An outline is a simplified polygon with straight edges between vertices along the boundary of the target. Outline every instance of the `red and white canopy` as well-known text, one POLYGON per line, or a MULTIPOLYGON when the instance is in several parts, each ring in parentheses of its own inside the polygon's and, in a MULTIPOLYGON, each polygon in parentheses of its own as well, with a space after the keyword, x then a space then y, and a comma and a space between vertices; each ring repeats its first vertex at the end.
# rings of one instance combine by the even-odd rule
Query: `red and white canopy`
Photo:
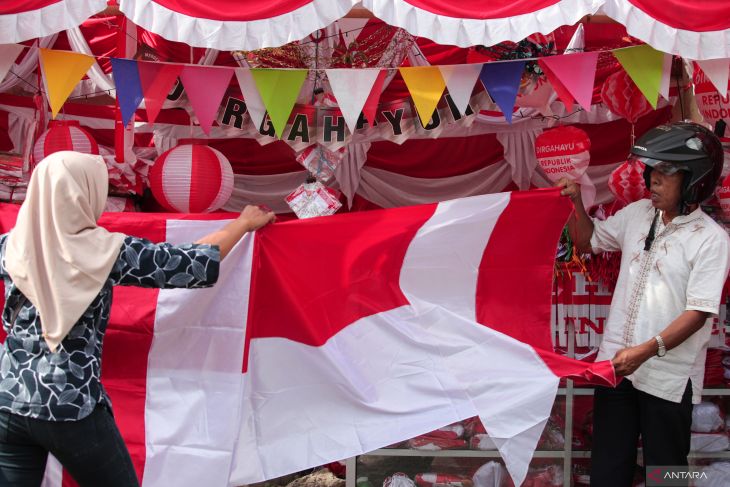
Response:
POLYGON ((661 51, 676 54, 686 58, 698 60, 730 57, 730 2, 726 0, 605 0, 602 10, 606 14, 625 26, 628 33, 661 51))
POLYGON ((65 30, 76 27, 93 15, 105 9, 107 4, 106 0, 1 0, 0 5, 0 44, 16 43, 35 38, 44 37, 65 30))
MULTIPOLYGON (((256 2, 232 2, 228 0, 119 0, 120 10, 136 24, 165 38, 194 46, 227 50, 248 50, 282 45, 302 38, 344 16, 358 3, 386 22, 404 29, 416 36, 431 39, 440 44, 462 46, 493 45, 506 40, 518 41, 536 32, 548 33, 563 25, 573 24, 586 15, 601 11, 625 26, 630 34, 661 50, 692 59, 730 58, 730 3, 726 0, 662 0, 520 0, 366 0, 260 0, 256 2)), ((11 43, 44 36, 76 26, 105 7, 105 0, 3 0, 0 4, 0 43, 11 43)))

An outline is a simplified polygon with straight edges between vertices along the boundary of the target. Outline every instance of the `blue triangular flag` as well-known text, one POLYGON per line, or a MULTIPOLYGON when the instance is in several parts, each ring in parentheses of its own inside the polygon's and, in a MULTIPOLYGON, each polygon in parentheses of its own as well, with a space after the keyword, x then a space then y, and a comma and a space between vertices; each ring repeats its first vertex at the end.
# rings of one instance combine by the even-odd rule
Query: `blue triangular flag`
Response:
POLYGON ((117 92, 117 97, 122 116, 123 123, 125 127, 133 117, 136 110, 143 98, 143 93, 137 65, 137 61, 127 59, 111 58, 114 80, 117 92))
POLYGON ((502 111, 507 121, 511 124, 513 111, 515 104, 525 66, 525 61, 516 61, 514 62, 499 62, 485 63, 480 74, 480 79, 490 96, 502 111))

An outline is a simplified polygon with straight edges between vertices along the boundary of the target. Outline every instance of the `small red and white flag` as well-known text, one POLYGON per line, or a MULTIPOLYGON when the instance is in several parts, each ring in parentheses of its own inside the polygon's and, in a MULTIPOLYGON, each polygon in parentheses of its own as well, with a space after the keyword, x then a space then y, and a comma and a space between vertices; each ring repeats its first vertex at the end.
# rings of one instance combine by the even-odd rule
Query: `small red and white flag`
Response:
MULTIPOLYGON (((550 333, 550 303, 556 242, 572 207, 552 189, 480 196, 436 204, 357 213, 274 224, 246 237, 223 262, 219 281, 212 289, 162 290, 117 287, 105 345, 103 381, 114 403, 115 415, 144 486, 231 486, 257 482, 368 452, 479 415, 517 485, 522 483, 539 437, 547 421, 561 377, 577 377, 610 385, 616 380, 610 362, 587 364, 553 354, 550 333)), ((191 242, 221 226, 216 216, 149 215, 107 214, 101 223, 110 229, 159 241, 191 242)), ((0 224, 5 232, 14 224, 15 207, 0 207, 0 224)), ((48 486, 61 485, 62 471, 50 461, 46 481, 48 486)))

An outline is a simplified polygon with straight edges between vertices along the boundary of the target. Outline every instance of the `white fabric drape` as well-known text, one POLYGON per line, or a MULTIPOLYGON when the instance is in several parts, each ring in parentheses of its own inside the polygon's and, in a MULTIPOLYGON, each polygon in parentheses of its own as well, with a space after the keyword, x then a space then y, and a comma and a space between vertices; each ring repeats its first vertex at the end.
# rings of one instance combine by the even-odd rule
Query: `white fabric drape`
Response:
POLYGON ((334 172, 336 180, 341 191, 345 194, 349 206, 351 206, 353 198, 360 184, 361 175, 361 171, 367 159, 367 153, 371 145, 370 143, 352 143, 347 146, 347 153, 344 159, 334 172))
POLYGON ((509 185, 511 178, 510 167, 506 162, 500 162, 465 175, 434 179, 410 177, 379 169, 365 167, 361 172, 361 180, 358 194, 367 200, 379 206, 386 208, 431 203, 462 197, 499 192, 509 185))
POLYGON ((529 188, 531 179, 537 164, 537 159, 535 153, 535 139, 543 131, 539 129, 532 129, 520 131, 500 133, 496 134, 497 139, 503 147, 504 151, 504 158, 510 167, 512 179, 520 190, 524 190, 529 188))
POLYGON ((29 83, 34 87, 38 85, 35 76, 31 76, 38 66, 38 62, 39 50, 35 47, 45 48, 49 48, 53 46, 59 34, 52 34, 51 36, 44 37, 33 43, 32 47, 28 49, 22 61, 13 65, 10 71, 11 72, 0 85, 0 93, 8 91, 17 85, 25 82, 29 83))

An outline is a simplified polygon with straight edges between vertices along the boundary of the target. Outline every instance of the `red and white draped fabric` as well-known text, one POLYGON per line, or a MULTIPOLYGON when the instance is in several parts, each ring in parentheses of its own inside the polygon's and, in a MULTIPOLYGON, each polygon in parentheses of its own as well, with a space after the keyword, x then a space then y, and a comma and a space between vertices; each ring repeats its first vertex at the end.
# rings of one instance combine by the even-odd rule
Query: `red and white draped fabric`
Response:
POLYGON ((658 50, 679 55, 686 58, 698 60, 730 57, 730 2, 723 0, 708 0, 704 1, 688 0, 605 0, 602 10, 608 15, 625 26, 629 34, 649 44, 658 50))
MULTIPOLYGON (((556 243, 572 207, 554 190, 493 194, 433 204, 274 224, 245 238, 224 260, 218 282, 213 288, 161 290, 117 287, 105 342, 103 382, 111 397, 118 423, 144 487, 250 484, 363 453, 478 415, 503 456, 516 485, 520 485, 552 407, 560 377, 575 377, 606 385, 616 382, 610 361, 589 364, 554 354, 550 328, 552 279, 556 243)), ((107 228, 157 241, 190 242, 221 227, 219 216, 106 214, 100 222, 107 228)), ((12 228, 18 206, 1 205, 0 233, 12 228)), ((60 487, 64 473, 52 463, 45 486, 60 487)))
POLYGON ((268 0, 264 2, 233 2, 226 0, 208 0, 204 2, 177 0, 119 0, 120 11, 136 24, 167 39, 199 47, 215 48, 221 50, 252 50, 267 47, 276 47, 305 38, 310 34, 331 24, 348 13, 358 0, 268 0))
POLYGON ((457 2, 446 0, 363 0, 361 4, 376 16, 389 24, 403 28, 413 35, 430 39, 440 44, 467 47, 477 45, 489 46, 505 41, 519 41, 535 33, 548 33, 564 25, 572 25, 586 15, 595 13, 604 0, 465 0, 457 2))
POLYGON ((93 15, 105 9, 107 4, 106 0, 3 0, 0 4, 0 44, 16 43, 31 39, 47 36, 68 29, 76 27, 93 15))

